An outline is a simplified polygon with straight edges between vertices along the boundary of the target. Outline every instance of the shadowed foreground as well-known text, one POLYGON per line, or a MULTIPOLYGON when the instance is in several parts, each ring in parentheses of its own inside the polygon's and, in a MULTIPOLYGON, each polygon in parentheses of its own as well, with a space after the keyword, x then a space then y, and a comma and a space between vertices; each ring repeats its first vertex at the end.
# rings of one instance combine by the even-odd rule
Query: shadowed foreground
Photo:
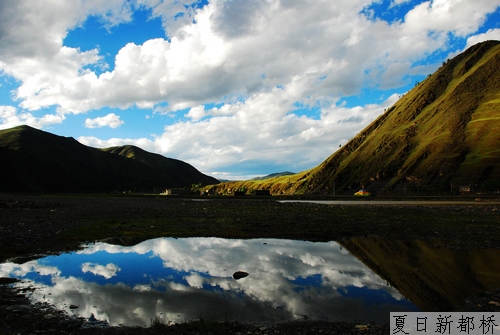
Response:
MULTIPOLYGON (((17 262, 40 255, 76 249, 81 243, 105 239, 114 244, 133 245, 145 239, 164 236, 178 237, 269 238, 280 238, 317 241, 344 241, 346 246, 353 237, 365 237, 403 241, 424 240, 448 248, 473 249, 500 248, 500 204, 493 199, 478 201, 471 199, 460 204, 443 204, 407 205, 330 205, 306 203, 279 203, 273 198, 210 198, 75 196, 36 196, 2 195, 0 199, 0 258, 2 262, 15 256, 17 262)), ((46 306, 31 308, 14 306, 26 306, 27 299, 5 286, 0 284, 0 334, 14 334, 53 330, 50 334, 100 334, 160 334, 177 333, 254 334, 317 334, 321 329, 323 333, 389 333, 388 325, 368 325, 368 331, 356 328, 356 324, 303 321, 269 325, 244 324, 225 320, 221 322, 201 320, 168 327, 153 320, 150 328, 127 328, 87 329, 81 328, 81 321, 66 318, 46 306)), ((465 310, 499 308, 487 302, 500 300, 498 293, 494 292, 463 302, 465 310)))

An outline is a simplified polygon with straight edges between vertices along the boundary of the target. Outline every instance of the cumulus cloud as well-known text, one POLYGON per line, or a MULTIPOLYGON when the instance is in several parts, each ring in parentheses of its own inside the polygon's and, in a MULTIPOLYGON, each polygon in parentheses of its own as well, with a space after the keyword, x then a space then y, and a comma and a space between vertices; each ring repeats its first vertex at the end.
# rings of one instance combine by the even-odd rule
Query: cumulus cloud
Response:
MULTIPOLYGON (((391 89, 407 85, 408 75, 431 70, 433 64, 421 64, 429 55, 448 48, 453 38, 467 39, 467 45, 489 38, 498 38, 497 28, 474 37, 476 31, 500 4, 499 0, 442 0, 424 1, 410 9, 401 19, 391 22, 368 14, 369 0, 342 0, 331 2, 289 1, 235 1, 213 0, 200 9, 194 0, 78 1, 38 3, 27 0, 8 0, 0 3, 0 70, 21 83, 14 93, 22 111, 17 114, 29 118, 29 112, 56 106, 58 114, 52 122, 63 120, 65 114, 98 110, 104 107, 146 109, 162 113, 182 112, 187 119, 165 127, 164 134, 156 134, 153 139, 133 139, 134 144, 143 143, 146 149, 189 161, 203 171, 213 173, 227 164, 257 164, 274 161, 281 166, 291 164, 294 169, 307 168, 327 157, 338 144, 347 140, 380 114, 390 100, 374 105, 346 108, 339 105, 343 98, 360 94, 362 88, 391 89), (89 16, 97 16, 108 27, 129 22, 133 11, 139 8, 149 10, 152 18, 161 18, 166 37, 147 40, 141 44, 127 43, 116 55, 111 70, 100 73, 94 71, 92 65, 102 65, 103 57, 98 49, 82 50, 64 45, 64 38, 70 30, 82 25, 89 16), (299 116, 297 105, 316 112, 316 116, 299 116)), ((119 115, 85 121, 87 127, 120 126, 119 115)), ((88 137, 80 139, 83 143, 104 145, 127 140, 119 139, 103 140, 88 137)), ((400 9, 407 0, 393 0, 389 6, 400 9)))
POLYGON ((52 275, 54 276, 58 276, 62 273, 57 267, 44 265, 39 264, 37 260, 33 261, 30 261, 23 264, 18 264, 10 262, 0 264, 0 273, 1 277, 17 276, 21 277, 26 275, 31 272, 35 272, 43 276, 48 276, 52 275))
MULTIPOLYGON (((298 81, 309 83, 298 90, 296 98, 308 96, 314 102, 333 96, 356 94, 367 79, 365 72, 384 74, 393 63, 417 59, 444 46, 449 32, 462 36, 473 32, 498 5, 495 1, 451 1, 437 0, 420 4, 408 12, 403 22, 391 24, 379 20, 373 21, 360 14, 366 1, 341 1, 311 5, 305 1, 295 2, 293 6, 276 1, 213 1, 201 9, 190 9, 191 20, 183 20, 180 28, 173 31, 169 39, 150 40, 141 45, 127 44, 116 56, 114 70, 98 75, 90 70, 83 70, 84 66, 101 60, 97 49, 82 52, 78 49, 65 47, 62 43, 67 31, 82 23, 88 15, 100 15, 113 24, 130 19, 130 4, 116 0, 107 5, 91 6, 89 2, 73 2, 65 4, 21 6, 22 1, 12 1, 12 7, 2 12, 2 43, 10 47, 0 49, 3 70, 23 82, 16 93, 23 107, 32 110, 57 104, 61 111, 77 113, 106 106, 126 108, 135 105, 148 109, 161 101, 169 101, 172 110, 195 107, 202 103, 218 101, 231 94, 249 94, 298 81), (35 14, 35 20, 28 20, 30 13, 35 14), (38 35, 33 37, 28 31, 38 35)), ((180 4, 173 2, 142 1, 136 4, 154 9, 152 14, 161 17, 180 4)), ((399 81, 404 71, 394 72, 379 79, 390 86, 399 81)), ((187 8, 194 3, 187 1, 187 8)))
POLYGON ((116 146, 121 146, 125 145, 130 144, 143 148, 148 151, 156 151, 156 149, 153 141, 149 139, 145 138, 134 139, 130 138, 112 138, 107 140, 103 140, 95 137, 89 136, 82 136, 78 138, 79 142, 86 145, 99 148, 104 148, 116 146))
POLYGON ((90 128, 98 128, 105 127, 116 128, 120 126, 125 122, 119 119, 121 117, 113 113, 111 113, 103 117, 98 117, 94 119, 87 118, 85 122, 85 127, 90 128))
POLYGON ((101 276, 107 279, 109 279, 117 275, 117 272, 121 270, 119 267, 114 264, 110 263, 104 266, 102 265, 88 262, 81 264, 81 269, 83 273, 89 272, 95 275, 101 276))
POLYGON ((369 124, 378 115, 397 101, 398 95, 392 95, 380 104, 374 104, 350 108, 333 105, 323 108, 316 119, 296 115, 290 112, 294 107, 287 98, 288 94, 286 89, 281 89, 281 98, 277 99, 275 93, 262 93, 252 96, 245 103, 225 104, 206 111, 202 106, 191 109, 188 113, 194 120, 206 115, 212 116, 196 122, 190 121, 176 123, 166 127, 163 134, 151 140, 145 138, 135 139, 117 139, 101 140, 94 137, 78 137, 81 143, 96 147, 108 147, 127 144, 133 144, 151 151, 174 157, 188 162, 203 171, 209 171, 214 176, 225 179, 241 179, 252 170, 259 169, 258 165, 273 164, 275 169, 287 168, 299 171, 306 169, 318 161, 327 157, 350 139, 363 127, 369 124), (227 174, 221 168, 232 164, 236 164, 238 172, 227 174))
POLYGON ((489 29, 486 33, 475 35, 468 38, 467 41, 465 49, 466 49, 478 43, 490 40, 500 40, 500 29, 489 29))
POLYGON ((152 10, 152 16, 157 17, 161 19, 163 28, 168 36, 173 36, 184 26, 190 24, 195 20, 196 10, 201 0, 137 0, 138 5, 152 10))
POLYGON ((418 5, 407 14, 405 18, 405 28, 417 32, 425 31, 440 34, 445 34, 452 33, 459 37, 463 37, 476 31, 486 18, 487 14, 493 12, 499 5, 498 1, 483 0, 471 1, 432 0, 424 2, 418 5))
POLYGON ((202 105, 191 108, 189 111, 186 115, 188 117, 196 121, 201 119, 207 115, 207 114, 203 105, 202 105))
POLYGON ((35 117, 32 113, 24 111, 19 111, 16 107, 10 106, 0 106, 0 129, 5 129, 21 125, 27 125, 31 126, 35 128, 42 128, 49 125, 62 123, 65 119, 65 116, 60 114, 47 114, 41 117, 35 117))

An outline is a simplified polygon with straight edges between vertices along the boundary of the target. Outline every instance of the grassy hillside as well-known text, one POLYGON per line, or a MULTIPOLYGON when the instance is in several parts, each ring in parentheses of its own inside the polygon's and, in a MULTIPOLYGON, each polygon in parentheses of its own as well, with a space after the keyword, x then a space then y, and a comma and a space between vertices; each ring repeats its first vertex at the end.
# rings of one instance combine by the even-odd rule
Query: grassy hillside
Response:
POLYGON ((437 191, 451 190, 452 185, 476 185, 497 180, 500 176, 500 139, 499 135, 500 123, 498 118, 500 111, 500 42, 486 42, 472 47, 462 54, 444 64, 439 70, 413 89, 339 151, 330 157, 313 171, 310 179, 307 184, 301 186, 309 192, 329 192, 333 181, 340 190, 358 188, 361 183, 379 192, 388 191, 402 185, 433 189, 437 191))
POLYGON ((330 194, 334 192, 351 194, 363 185, 376 194, 385 194, 397 191, 439 193, 458 191, 459 186, 470 185, 472 189, 500 189, 500 41, 488 41, 474 46, 444 64, 440 69, 420 83, 344 146, 315 168, 290 177, 292 184, 288 180, 270 179, 257 184, 241 183, 230 186, 237 188, 244 186, 248 188, 268 187, 275 194, 330 194))
POLYGON ((209 184, 218 183, 216 179, 203 174, 187 163, 177 160, 150 153, 136 147, 130 146, 111 148, 101 150, 83 145, 74 139, 55 135, 26 126, 17 127, 0 131, 0 191, 72 192, 99 192, 124 191, 151 192, 169 187, 189 187, 193 184, 209 184))
POLYGON ((279 175, 279 176, 266 179, 254 179, 245 181, 229 182, 222 182, 216 185, 205 186, 204 191, 209 194, 232 195, 236 191, 244 191, 248 194, 252 194, 256 190, 270 190, 271 194, 275 195, 286 194, 294 194, 296 186, 309 175, 309 171, 303 172, 291 175, 279 175))

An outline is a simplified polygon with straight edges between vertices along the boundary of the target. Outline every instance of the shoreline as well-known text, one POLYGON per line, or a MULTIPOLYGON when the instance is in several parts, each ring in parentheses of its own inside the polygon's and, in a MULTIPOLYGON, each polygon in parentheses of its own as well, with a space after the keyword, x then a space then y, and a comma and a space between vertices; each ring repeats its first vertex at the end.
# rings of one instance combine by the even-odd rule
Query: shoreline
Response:
MULTIPOLYGON (((282 238, 315 241, 340 241, 360 237, 375 236, 382 239, 425 240, 443 239, 453 241, 446 247, 466 249, 500 248, 500 205, 495 201, 476 201, 472 199, 460 203, 416 204, 380 204, 372 202, 358 206, 305 203, 279 203, 277 198, 211 198, 207 201, 196 201, 207 197, 183 198, 179 197, 80 195, 12 195, 0 194, 0 256, 2 263, 13 256, 18 260, 37 258, 36 255, 52 254, 76 249, 83 243, 112 238, 116 243, 133 244, 149 238, 162 237, 282 238)), ((188 324, 167 327, 160 324, 148 328, 126 327, 106 328, 101 334, 133 334, 178 333, 189 334, 220 333, 285 334, 309 334, 341 332, 347 334, 387 334, 389 325, 372 324, 364 331, 354 327, 360 324, 302 320, 270 325, 233 323, 211 324, 216 330, 201 330, 211 321, 201 325, 196 320, 188 324)), ((26 305, 27 298, 3 284, 0 288, 0 323, 4 323, 4 334, 14 334, 53 329, 51 333, 96 334, 96 328, 82 328, 82 321, 66 320, 45 306, 37 311, 24 306, 20 311, 8 309, 9 306, 26 305), (50 320, 45 316, 54 315, 50 320)), ((470 303, 464 301, 465 309, 499 310, 498 306, 490 305, 488 301, 500 301, 500 295, 496 291, 474 297, 470 303)))

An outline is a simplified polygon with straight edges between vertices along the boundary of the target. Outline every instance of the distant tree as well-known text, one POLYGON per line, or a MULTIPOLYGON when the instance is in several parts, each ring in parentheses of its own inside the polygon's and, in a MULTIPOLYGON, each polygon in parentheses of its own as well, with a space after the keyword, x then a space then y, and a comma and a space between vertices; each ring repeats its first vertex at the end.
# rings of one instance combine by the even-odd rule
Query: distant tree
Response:
POLYGON ((196 184, 192 184, 191 189, 194 190, 198 190, 202 188, 203 186, 203 184, 202 183, 198 183, 196 184))

